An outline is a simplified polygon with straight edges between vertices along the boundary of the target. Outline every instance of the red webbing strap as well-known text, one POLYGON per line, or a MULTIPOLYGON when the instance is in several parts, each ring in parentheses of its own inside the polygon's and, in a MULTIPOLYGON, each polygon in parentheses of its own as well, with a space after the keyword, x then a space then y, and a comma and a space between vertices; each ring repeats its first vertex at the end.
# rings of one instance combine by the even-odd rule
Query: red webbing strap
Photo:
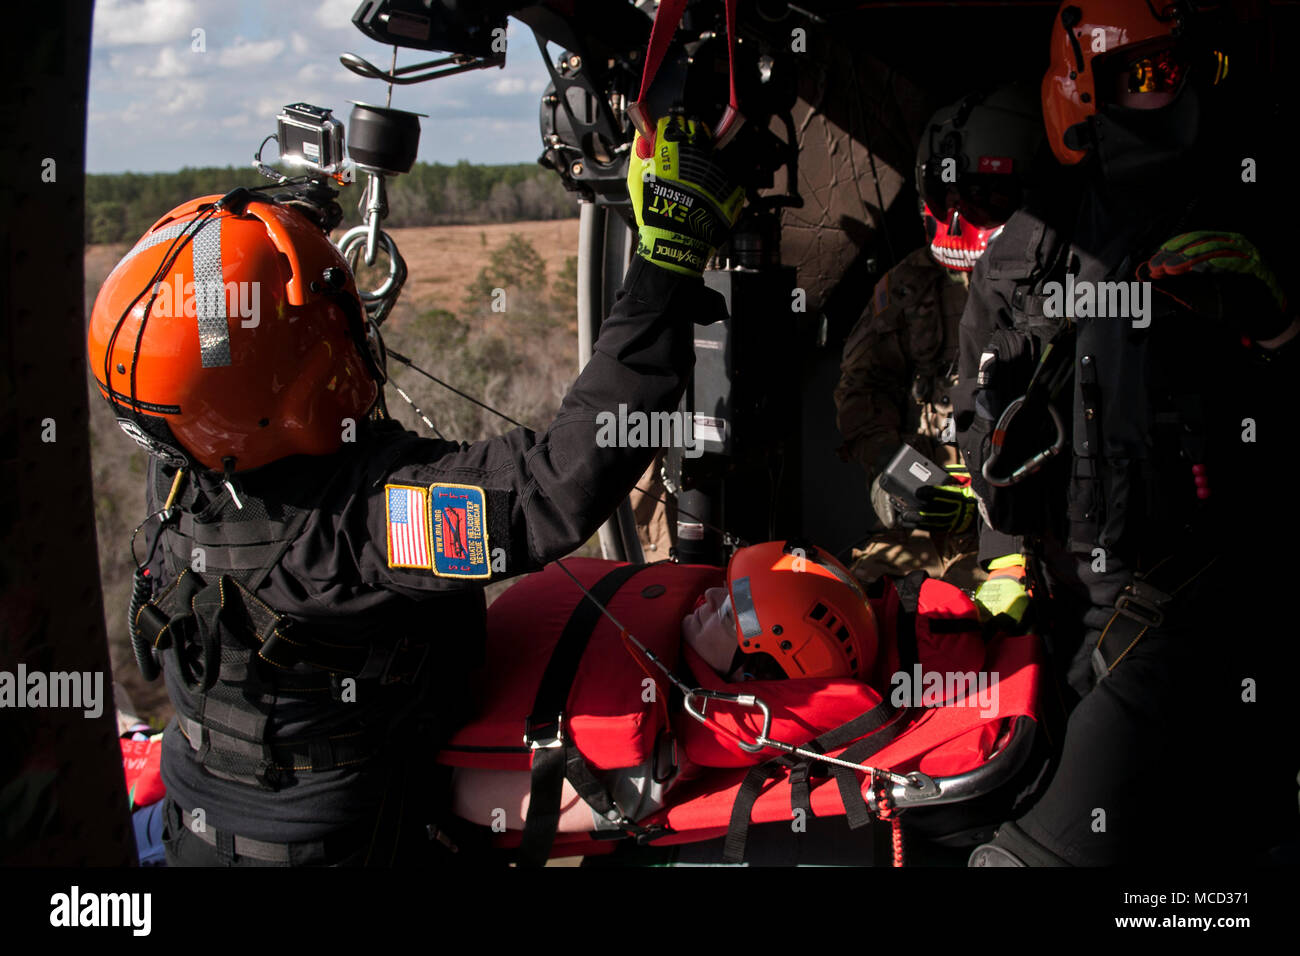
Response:
POLYGON ((716 148, 722 148, 739 129, 744 120, 739 111, 735 72, 736 0, 725 0, 725 10, 728 50, 729 92, 728 106, 716 132, 716 148))
POLYGON ((648 159, 652 153, 655 134, 654 124, 645 111, 644 102, 679 25, 688 0, 660 0, 653 24, 645 58, 641 83, 637 99, 627 110, 630 119, 643 139, 638 145, 638 154, 641 159, 648 159))
POLYGON ((661 0, 653 23, 644 65, 642 79, 637 99, 638 103, 643 102, 661 65, 663 59, 679 25, 687 5, 687 0, 661 0))
MULTIPOLYGON (((643 139, 637 148, 640 159, 648 159, 653 151, 655 124, 646 112, 645 101, 685 11, 687 0, 660 0, 652 28, 644 63, 641 83, 637 99, 627 110, 630 119, 643 139)), ((743 120, 738 108, 735 74, 735 42, 736 0, 725 0, 725 13, 728 49, 729 91, 729 104, 716 132, 716 146, 721 147, 738 130, 743 120)))

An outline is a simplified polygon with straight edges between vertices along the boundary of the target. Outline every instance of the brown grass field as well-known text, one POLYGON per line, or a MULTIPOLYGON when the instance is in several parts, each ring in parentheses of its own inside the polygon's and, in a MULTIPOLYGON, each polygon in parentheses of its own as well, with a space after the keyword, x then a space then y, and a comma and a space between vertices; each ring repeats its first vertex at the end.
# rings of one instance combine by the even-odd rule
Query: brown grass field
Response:
POLYGON ((566 258, 576 254, 578 239, 578 219, 540 222, 430 227, 395 229, 390 231, 407 262, 409 274, 402 298, 419 311, 436 307, 458 312, 465 287, 478 272, 488 251, 503 244, 511 233, 519 233, 529 241, 545 261, 548 276, 553 277, 560 271, 566 258))

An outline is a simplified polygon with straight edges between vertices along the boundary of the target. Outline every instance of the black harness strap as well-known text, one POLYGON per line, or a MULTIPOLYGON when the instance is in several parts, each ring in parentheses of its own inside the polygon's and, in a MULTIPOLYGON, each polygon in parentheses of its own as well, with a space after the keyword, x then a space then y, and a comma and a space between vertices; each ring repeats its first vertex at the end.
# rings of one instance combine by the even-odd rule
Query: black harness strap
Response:
POLYGON ((1161 629, 1177 593, 1190 584, 1217 561, 1217 556, 1207 554, 1190 542, 1184 542, 1185 546, 1178 549, 1167 559, 1145 574, 1136 575, 1134 581, 1123 589, 1116 601, 1116 609, 1102 633, 1092 655, 1093 676, 1099 681, 1107 676, 1151 628, 1161 629))
POLYGON ((596 812, 606 816, 618 812, 614 803, 571 741, 564 734, 564 711, 585 650, 606 606, 625 583, 646 566, 628 564, 610 571, 589 589, 592 598, 585 596, 571 614, 552 653, 538 689, 531 712, 526 721, 524 741, 533 751, 529 806, 517 859, 520 866, 543 866, 549 856, 560 818, 563 783, 567 779, 596 812))

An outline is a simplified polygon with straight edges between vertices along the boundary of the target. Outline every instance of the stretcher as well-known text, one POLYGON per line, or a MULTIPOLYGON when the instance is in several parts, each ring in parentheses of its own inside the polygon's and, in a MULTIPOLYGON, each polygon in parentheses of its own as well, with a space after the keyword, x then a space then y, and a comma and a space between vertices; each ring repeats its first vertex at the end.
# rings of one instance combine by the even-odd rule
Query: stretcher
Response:
POLYGON ((721 569, 666 563, 642 566, 575 557, 514 584, 488 611, 487 679, 477 713, 450 740, 437 759, 452 767, 518 771, 529 775, 531 791, 523 827, 493 827, 492 843, 524 864, 540 864, 548 858, 608 854, 626 840, 658 848, 725 838, 724 860, 743 861, 750 825, 785 822, 796 829, 810 818, 842 818, 854 830, 878 819, 891 821, 896 864, 902 865, 901 821, 910 813, 972 801, 1003 788, 1027 764, 1037 733, 1043 653, 1038 636, 988 633, 966 594, 921 572, 902 579, 884 579, 868 591, 879 632, 879 651, 867 679, 762 680, 728 685, 681 639, 680 628, 706 588, 722 584, 721 569), (593 828, 584 833, 556 833, 560 789, 566 780, 593 809, 593 828), (609 781, 632 774, 663 791, 657 806, 633 808, 609 781))

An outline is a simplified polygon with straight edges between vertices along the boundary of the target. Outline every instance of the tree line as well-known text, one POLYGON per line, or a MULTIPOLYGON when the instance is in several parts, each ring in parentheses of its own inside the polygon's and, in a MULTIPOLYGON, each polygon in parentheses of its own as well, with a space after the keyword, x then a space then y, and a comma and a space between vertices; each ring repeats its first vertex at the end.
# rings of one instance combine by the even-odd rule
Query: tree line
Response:
MULTIPOLYGON (((454 165, 417 163, 408 174, 387 179, 389 215, 385 225, 395 227, 548 220, 573 217, 577 214, 576 198, 565 190, 557 177, 533 164, 479 165, 463 161, 454 165)), ((252 168, 226 167, 185 168, 177 172, 92 174, 86 175, 86 242, 91 243, 135 242, 165 211, 198 196, 224 193, 238 186, 262 186, 270 182, 252 168)), ((342 188, 338 199, 344 211, 346 227, 361 223, 357 206, 363 191, 363 179, 342 188)))

